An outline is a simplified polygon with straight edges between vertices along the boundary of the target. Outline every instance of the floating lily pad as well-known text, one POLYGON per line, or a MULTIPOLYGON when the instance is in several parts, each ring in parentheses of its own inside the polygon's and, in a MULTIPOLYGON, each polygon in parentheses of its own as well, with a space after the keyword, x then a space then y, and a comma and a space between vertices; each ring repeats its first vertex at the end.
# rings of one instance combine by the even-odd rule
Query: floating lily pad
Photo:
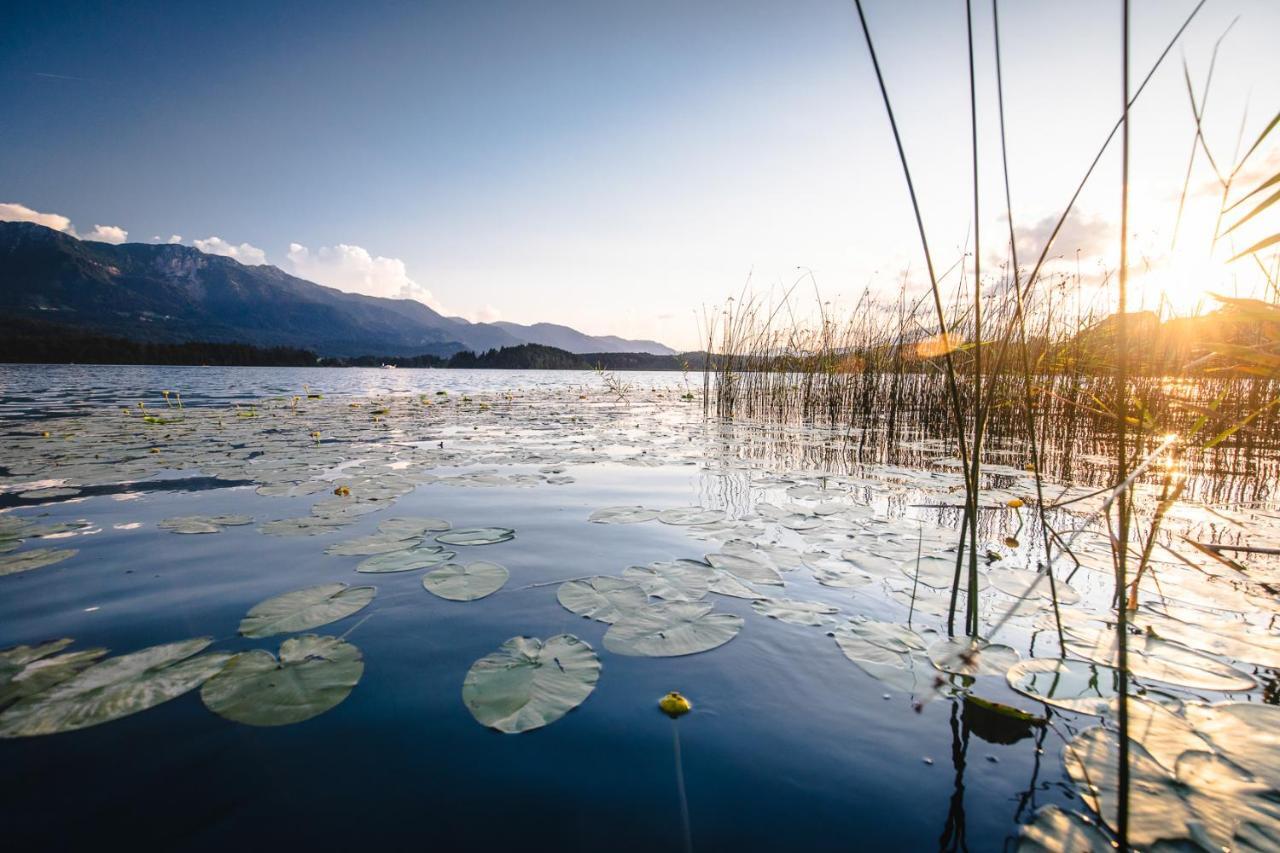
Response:
POLYGON ((38 694, 24 698, 0 714, 0 737, 12 738, 59 733, 105 723, 151 708, 197 687, 221 669, 231 657, 225 653, 213 653, 192 657, 212 643, 211 638, 203 637, 148 648, 129 654, 103 660, 38 694))
POLYGON ((706 554, 706 561, 715 568, 732 574, 745 581, 775 585, 782 585, 782 578, 776 569, 759 560, 737 554, 706 554))
POLYGON ((223 515, 219 516, 188 516, 168 518, 157 523, 158 528, 180 534, 197 534, 220 533, 225 526, 239 526, 251 524, 253 520, 251 516, 239 515, 223 515))
POLYGON ((359 648, 335 637, 306 635, 284 640, 278 658, 265 650, 251 650, 233 656, 223 669, 205 683, 201 690, 201 699, 210 710, 229 720, 255 726, 278 726, 300 722, 322 714, 345 700, 362 676, 364 666, 359 648))
POLYGON ((19 700, 35 695, 54 685, 67 680, 97 661, 107 653, 106 649, 96 648, 58 654, 73 642, 69 637, 32 646, 23 645, 0 650, 0 711, 19 700))
POLYGON ((803 601, 784 598, 753 601, 752 607, 757 613, 786 623, 805 626, 820 626, 832 622, 831 616, 839 612, 838 608, 821 602, 803 601))
POLYGON ((24 499, 43 499, 75 496, 80 494, 80 489, 69 487, 47 487, 24 491, 18 494, 18 497, 24 499))
POLYGON ((414 548, 390 552, 370 557, 360 562, 355 571, 362 573, 395 573, 416 570, 436 566, 447 562, 456 556, 456 552, 446 550, 437 546, 419 546, 414 548))
POLYGON ((929 646, 928 654, 935 667, 944 672, 967 677, 1005 675, 1009 668, 1018 662, 1019 656, 1016 650, 1006 645, 988 643, 984 639, 953 637, 940 640, 929 646))
POLYGON ((543 641, 528 637, 515 637, 508 640, 496 651, 475 662, 466 675, 462 690, 463 702, 479 723, 506 733, 517 733, 540 728, 558 720, 585 701, 598 681, 601 665, 591 646, 574 635, 560 634, 543 641))
POLYGON ((657 519, 663 523, 671 525, 684 526, 702 525, 720 521, 724 518, 724 512, 720 510, 706 509, 699 507, 682 507, 664 510, 657 514, 657 519))
POLYGON ((1119 673, 1114 668, 1088 661, 1043 658, 1018 662, 1007 671, 1006 678, 1011 688, 1031 698, 1062 709, 1101 716, 1109 715, 1113 699, 1118 695, 1119 673))
POLYGON ((459 528, 435 537, 435 541, 448 545, 461 546, 475 546, 495 544, 511 540, 515 535, 515 531, 509 528, 493 527, 483 527, 481 528, 459 528))
POLYGON ((1280 791, 1280 706, 1251 702, 1227 702, 1210 705, 1190 704, 1185 709, 1187 720, 1197 734, 1207 738, 1216 750, 1241 767, 1266 780, 1280 791))
POLYGON ((1018 853, 1114 853, 1115 846, 1105 832, 1092 819, 1073 811, 1067 811, 1056 805, 1050 804, 1037 810, 1029 823, 1021 828, 1017 849, 1018 853))
POLYGON ((643 523, 659 517, 659 511, 639 506, 617 506, 601 508, 592 513, 588 520, 595 523, 608 524, 620 524, 643 523))
POLYGON ((557 591, 557 599, 562 606, 574 613, 606 623, 613 623, 626 613, 647 606, 649 596, 642 587, 628 580, 607 576, 597 576, 588 579, 572 580, 561 584, 557 591))
MULTIPOLYGON (((1231 692, 1253 690, 1257 685, 1250 676, 1211 657, 1155 637, 1133 636, 1128 639, 1128 669, 1134 676, 1188 688, 1231 692)), ((1116 632, 1111 630, 1073 627, 1067 630, 1066 649, 1072 655, 1110 666, 1116 665, 1118 654, 1116 632)))
POLYGON ((725 613, 711 613, 711 604, 691 602, 666 602, 623 614, 605 633, 604 644, 607 649, 618 654, 656 657, 679 656, 704 652, 718 647, 734 638, 744 623, 741 617, 725 613))
POLYGON ((376 590, 372 586, 350 587, 343 583, 331 583, 303 589, 270 598, 254 606, 240 624, 239 633, 245 637, 259 638, 308 630, 340 620, 361 610, 373 600, 376 590))
POLYGON ((437 533, 451 530, 451 525, 448 521, 435 518, 392 518, 381 521, 378 525, 378 531, 387 536, 402 539, 412 539, 421 537, 428 533, 437 533))
POLYGON ((78 549, 36 548, 0 556, 0 576, 15 574, 30 571, 61 562, 74 556, 78 553, 78 549))
POLYGON ((336 556, 372 556, 399 551, 406 551, 419 545, 420 540, 413 538, 406 539, 394 538, 386 534, 378 533, 332 544, 326 548, 325 553, 336 556))
POLYGON ((751 600, 760 600, 766 597, 735 576, 727 572, 715 570, 708 587, 710 592, 733 597, 751 600))
POLYGON ((623 571, 623 579, 638 584, 647 594, 672 602, 678 601, 683 602, 699 601, 706 596, 713 578, 712 569, 707 565, 692 561, 678 560, 667 562, 657 562, 645 567, 629 567, 623 571))
POLYGON ((477 561, 464 565, 448 563, 425 574, 422 581, 424 589, 439 597, 456 601, 471 601, 483 598, 495 592, 505 584, 509 577, 508 569, 498 564, 484 561, 477 561))

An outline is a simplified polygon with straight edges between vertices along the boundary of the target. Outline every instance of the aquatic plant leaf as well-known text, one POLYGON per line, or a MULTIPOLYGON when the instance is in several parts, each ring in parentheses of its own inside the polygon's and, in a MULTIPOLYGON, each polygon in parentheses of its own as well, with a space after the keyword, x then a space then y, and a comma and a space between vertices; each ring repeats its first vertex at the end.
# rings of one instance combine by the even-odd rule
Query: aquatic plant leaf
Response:
POLYGON ((68 487, 47 487, 24 491, 18 494, 18 497, 24 499, 40 499, 75 496, 80 494, 80 489, 68 487))
POLYGON ((1119 691, 1119 673, 1114 668, 1089 661, 1041 658, 1021 661, 1011 666, 1006 675, 1007 682, 1015 691, 1049 705, 1071 711, 1099 716, 1107 716, 1111 713, 1112 703, 1119 691))
POLYGON ((705 559, 711 566, 719 570, 731 573, 742 580, 749 582, 773 585, 782 585, 782 578, 776 569, 759 560, 737 554, 718 553, 706 555, 705 559))
POLYGON ((677 601, 689 602, 702 600, 709 591, 712 578, 712 569, 706 565, 692 561, 678 560, 667 562, 658 562, 642 567, 629 567, 622 572, 623 579, 637 584, 648 594, 670 602, 677 601))
MULTIPOLYGON (((914 558, 899 563, 899 570, 910 579, 914 581, 918 578, 919 584, 935 589, 950 589, 954 580, 955 572, 955 557, 950 555, 923 555, 918 560, 914 558)), ((961 566, 961 583, 967 591, 968 577, 968 562, 961 566)), ((988 582, 985 574, 978 575, 978 589, 982 592, 987 586, 988 582)))
POLYGON ((181 534, 194 534, 217 533, 222 531, 223 527, 247 525, 253 523, 253 517, 243 515, 197 516, 169 517, 157 523, 157 528, 181 534))
POLYGON ((710 592, 737 598, 752 600, 760 600, 766 597, 732 574, 724 571, 715 570, 708 588, 710 592))
POLYGON ((992 644, 978 638, 952 637, 942 639, 932 644, 928 650, 928 655, 935 667, 944 672, 967 677, 1003 675, 1019 660, 1019 653, 1008 645, 992 644))
POLYGON ((475 662, 467 673, 462 690, 463 702, 476 720, 484 725, 506 733, 517 733, 540 728, 558 720, 585 701, 595 687, 602 666, 590 644, 573 635, 559 634, 545 640, 520 636, 509 639, 496 651, 475 662))
POLYGON ((1018 853, 1114 853, 1115 848, 1106 833, 1090 819, 1076 812, 1065 810, 1051 803, 1037 810, 1029 823, 1021 827, 1017 848, 1018 853))
POLYGON ((415 538, 402 539, 393 537, 382 533, 377 533, 332 544, 325 549, 325 554, 337 556, 372 556, 410 549, 419 546, 420 540, 415 538))
POLYGON ((1233 762, 1280 790, 1280 706, 1254 702, 1226 702, 1209 705, 1189 704, 1184 709, 1188 721, 1198 734, 1208 739, 1215 749, 1233 762))
POLYGON ((1052 586, 1049 578, 1042 573, 1027 569, 1011 567, 995 567, 986 572, 990 585, 999 591, 1015 598, 1035 598, 1051 602, 1055 589, 1059 604, 1073 605, 1080 601, 1079 594, 1063 580, 1055 577, 1052 586))
POLYGON ((368 557, 357 565, 356 571, 362 573, 396 573, 416 570, 439 565, 447 562, 456 556, 456 552, 446 550, 437 546, 420 546, 412 548, 399 550, 368 557))
POLYGON ((589 522, 604 524, 622 524, 641 523, 656 519, 659 515, 659 511, 639 506, 615 506, 598 509, 589 516, 589 522))
POLYGON ((711 604, 691 602, 665 602, 623 614, 604 634, 604 647, 617 654, 658 657, 681 656, 708 651, 727 643, 737 635, 743 624, 742 618, 732 614, 711 612, 711 604))
POLYGON ((21 699, 35 695, 54 685, 67 680, 97 661, 107 653, 107 649, 95 648, 58 654, 73 642, 69 637, 31 646, 23 645, 0 650, 0 710, 21 699))
MULTIPOLYGON (((1134 676, 1188 688, 1232 692, 1253 690, 1257 685, 1250 676, 1218 660, 1156 637, 1134 636, 1129 639, 1128 660, 1129 670, 1134 676)), ((1116 665, 1118 654, 1116 632, 1111 630, 1070 627, 1066 633, 1066 651, 1075 656, 1110 666, 1116 665)))
POLYGON ((359 648, 335 637, 304 635, 286 640, 281 645, 278 659, 268 651, 257 649, 234 655, 223 669, 206 682, 201 689, 201 699, 211 711, 229 720, 255 726, 278 726, 300 722, 322 714, 344 701, 363 675, 364 666, 359 648))
POLYGON ((463 546, 477 546, 501 543, 513 539, 516 531, 508 528, 492 527, 483 528, 459 528, 435 537, 435 541, 448 545, 463 546))
POLYGON ((1206 626, 1191 624, 1183 620, 1144 611, 1134 616, 1133 625, 1146 633, 1200 651, 1221 655, 1267 668, 1280 669, 1280 637, 1273 633, 1247 629, 1240 623, 1227 621, 1222 617, 1212 617, 1212 622, 1206 626))
POLYGON ((456 563, 448 563, 425 574, 422 580, 424 589, 441 598, 457 601, 473 601, 486 597, 501 588, 509 578, 509 570, 498 564, 485 561, 475 561, 464 566, 456 563))
POLYGON ((709 524, 715 522, 721 521, 725 515, 723 511, 698 507, 683 507, 664 510, 658 513, 657 518, 662 523, 678 526, 688 526, 709 524))
POLYGON ((260 638, 308 630, 340 620, 361 610, 373 600, 376 590, 373 586, 350 587, 340 582, 306 588, 267 599, 254 606, 240 623, 239 633, 245 637, 260 638))
POLYGON ((421 537, 428 533, 437 533, 451 530, 451 524, 446 520, 424 517, 402 517, 386 519, 378 523, 378 531, 386 536, 399 539, 413 539, 421 537))
MULTIPOLYGON (((1130 744, 1129 761, 1130 786, 1129 801, 1129 841, 1132 846, 1146 848, 1161 840, 1175 842, 1189 837, 1196 818, 1182 798, 1173 775, 1159 765, 1140 744, 1130 744)), ((1082 800, 1114 830, 1116 826, 1119 798, 1119 739, 1117 733, 1095 726, 1082 732, 1064 747, 1064 761, 1068 774, 1077 785, 1082 800)))
POLYGON ((61 562, 74 556, 78 553, 78 549, 37 548, 11 553, 0 557, 0 576, 15 574, 30 571, 61 562))
POLYGON ((1280 793, 1267 783, 1256 779, 1224 758, 1205 751, 1187 751, 1178 759, 1175 774, 1186 804, 1196 819, 1191 825, 1191 834, 1201 848, 1208 850, 1242 850, 1271 851, 1280 849, 1280 793))
POLYGON ((781 598, 753 601, 752 607, 757 613, 786 623, 805 626, 821 626, 832 622, 831 616, 839 612, 838 608, 825 603, 781 598))
POLYGON ((0 738, 22 737, 66 732, 104 723, 146 710, 194 689, 221 669, 231 657, 225 653, 213 653, 192 657, 213 642, 208 636, 151 647, 128 654, 103 660, 38 694, 22 699, 0 714, 0 738))
POLYGON ((640 609, 648 605, 648 595, 642 587, 628 580, 607 576, 598 576, 590 578, 567 581, 558 587, 557 598, 560 604, 573 613, 611 624, 627 612, 640 609))

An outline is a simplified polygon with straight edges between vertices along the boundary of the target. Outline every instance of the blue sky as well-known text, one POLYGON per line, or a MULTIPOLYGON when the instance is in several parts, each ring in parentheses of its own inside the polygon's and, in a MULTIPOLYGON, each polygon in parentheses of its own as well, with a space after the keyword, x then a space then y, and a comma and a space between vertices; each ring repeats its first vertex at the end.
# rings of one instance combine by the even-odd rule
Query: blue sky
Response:
MULTIPOLYGON (((592 333, 653 337, 684 346, 695 341, 694 311, 738 292, 748 275, 761 292, 792 282, 798 267, 811 268, 829 299, 851 299, 866 285, 895 289, 904 269, 923 269, 899 169, 852 2, 594 2, 371 3, 25 3, 6 11, 0 53, 0 214, 64 217, 80 235, 145 241, 171 238, 288 270, 336 286, 384 295, 407 294, 473 319, 564 322, 592 333)), ((1197 81, 1203 79, 1213 41, 1239 15, 1220 58, 1206 120, 1212 146, 1228 161, 1246 106, 1252 135, 1280 108, 1280 57, 1270 42, 1280 25, 1280 5, 1268 0, 1210 0, 1134 112, 1134 231, 1144 270, 1155 270, 1145 300, 1162 290, 1187 307, 1208 287, 1246 289, 1229 269, 1186 248, 1168 256, 1173 214, 1193 133, 1180 64, 1184 54, 1197 81)), ((1006 2, 1000 6, 1016 221, 1034 245, 1036 224, 1060 210, 1119 110, 1119 2, 1006 2)), ((922 195, 932 243, 943 267, 958 258, 970 230, 968 109, 962 1, 865 3, 922 195)), ((976 3, 986 257, 997 255, 1001 215, 989 3, 976 3)), ((1099 269, 1109 261, 1119 194, 1117 161, 1109 157, 1084 198, 1069 238, 1099 269)), ((1134 77, 1140 77, 1195 2, 1135 0, 1134 77)), ((1202 157, 1184 235, 1211 230, 1216 201, 1202 157)))

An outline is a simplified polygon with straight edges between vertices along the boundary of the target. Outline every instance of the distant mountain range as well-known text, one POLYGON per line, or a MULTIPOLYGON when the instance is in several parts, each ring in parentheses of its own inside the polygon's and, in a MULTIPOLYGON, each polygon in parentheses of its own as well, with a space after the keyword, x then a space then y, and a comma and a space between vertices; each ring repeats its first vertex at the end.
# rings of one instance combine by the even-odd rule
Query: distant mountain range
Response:
POLYGON ((655 341, 593 336, 556 324, 474 323, 442 315, 416 300, 382 298, 344 292, 289 275, 271 265, 247 266, 232 259, 176 244, 111 244, 79 240, 64 233, 28 222, 0 222, 0 316, 6 319, 23 319, 142 341, 167 342, 208 341, 305 348, 326 356, 449 354, 530 343, 556 347, 574 353, 644 352, 668 356, 675 351, 655 341))

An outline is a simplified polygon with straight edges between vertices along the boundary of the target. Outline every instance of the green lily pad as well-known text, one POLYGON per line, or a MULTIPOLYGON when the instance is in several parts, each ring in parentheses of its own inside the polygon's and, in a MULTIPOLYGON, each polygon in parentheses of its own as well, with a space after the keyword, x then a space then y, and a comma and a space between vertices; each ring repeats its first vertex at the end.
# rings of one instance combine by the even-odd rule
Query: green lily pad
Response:
POLYGON ((659 511, 639 506, 616 506, 602 508, 592 513, 588 520, 593 523, 610 524, 622 524, 641 523, 658 518, 659 511))
POLYGON ((335 637, 305 635, 285 640, 281 645, 279 658, 264 650, 251 650, 233 656, 223 669, 205 683, 201 690, 202 701, 211 711, 229 720, 255 726, 278 726, 300 722, 322 714, 344 701, 363 675, 364 666, 359 648, 335 637))
POLYGON ((101 661, 40 693, 22 699, 0 714, 0 737, 6 738, 42 735, 71 731, 115 720, 151 708, 197 687, 220 670, 231 657, 225 653, 213 653, 191 657, 209 646, 212 638, 202 637, 153 647, 101 661))
POLYGON ((647 594, 669 601, 698 601, 706 596, 712 580, 712 569, 704 564, 683 560, 659 562, 643 567, 637 566, 629 567, 623 571, 622 579, 638 584, 647 594))
POLYGON ((821 626, 832 622, 831 616, 839 612, 838 608, 824 603, 780 598, 753 601, 752 607, 757 613, 786 623, 805 626, 821 626))
POLYGON ((1018 853, 1114 853, 1116 848, 1103 830, 1089 818, 1074 811, 1067 811, 1051 803, 1037 810, 1029 823, 1021 828, 1017 848, 1018 853))
POLYGON ((733 639, 741 629, 744 620, 737 615, 711 612, 712 605, 705 603, 676 601, 661 603, 623 614, 605 633, 604 644, 607 649, 618 654, 657 657, 680 656, 699 653, 716 648, 733 639))
POLYGON ((351 587, 339 582, 301 589, 270 598, 254 606, 240 623, 239 631, 241 635, 253 638, 263 638, 279 634, 305 631, 340 620, 361 610, 373 600, 376 590, 372 586, 351 587))
POLYGON ((373 556, 400 551, 406 551, 418 546, 421 540, 414 538, 402 539, 393 537, 387 534, 377 533, 332 544, 325 549, 326 554, 336 556, 373 556))
POLYGON ((666 524, 680 526, 688 526, 708 524, 722 520, 724 516, 724 512, 720 510, 710 510, 699 507, 683 507, 664 510, 658 513, 657 519, 666 524))
POLYGON ((13 553, 0 557, 0 576, 15 574, 30 571, 61 562, 74 556, 78 553, 78 549, 37 548, 13 553))
POLYGON ((780 575, 774 567, 756 559, 738 554, 707 554, 705 560, 713 567, 719 570, 730 573, 744 581, 774 585, 782 585, 782 580, 780 575))
POLYGON ((560 634, 544 640, 522 636, 511 638, 496 651, 475 662, 466 675, 462 690, 463 703, 479 723, 506 733, 517 733, 540 728, 558 720, 585 700, 595 688, 602 667, 591 645, 572 635, 560 634))
POLYGON ((483 598, 495 592, 503 586, 509 578, 509 571, 499 564, 483 561, 476 561, 465 566, 454 563, 445 564, 425 574, 421 580, 425 589, 438 597, 456 601, 471 601, 483 598))
POLYGON ((643 608, 648 605, 648 595, 642 587, 631 581, 609 576, 597 576, 590 578, 567 581, 558 587, 557 596, 559 603, 571 612, 609 624, 615 622, 626 613, 643 608))
POLYGON ((928 655, 935 667, 944 672, 967 677, 1003 675, 1019 660, 1019 653, 1010 646, 988 643, 984 640, 973 638, 953 637, 940 640, 929 646, 928 655))
POLYGON ((412 539, 421 537, 428 533, 437 533, 450 530, 451 524, 443 519, 429 518, 406 517, 404 518, 392 518, 381 521, 378 525, 378 530, 387 536, 402 539, 412 539))
POLYGON ((480 528, 461 528, 453 530, 435 537, 435 541, 446 545, 463 546, 477 546, 501 543, 513 539, 516 531, 508 528, 490 527, 480 528))
POLYGON ((20 700, 37 694, 72 677, 107 654, 107 649, 97 648, 58 654, 73 642, 69 637, 31 646, 22 645, 0 650, 0 710, 20 700))
POLYGON ((360 562, 355 571, 362 573, 395 573, 416 570, 436 566, 447 562, 456 556, 456 552, 445 550, 438 546, 419 546, 414 548, 386 553, 370 557, 360 562))

